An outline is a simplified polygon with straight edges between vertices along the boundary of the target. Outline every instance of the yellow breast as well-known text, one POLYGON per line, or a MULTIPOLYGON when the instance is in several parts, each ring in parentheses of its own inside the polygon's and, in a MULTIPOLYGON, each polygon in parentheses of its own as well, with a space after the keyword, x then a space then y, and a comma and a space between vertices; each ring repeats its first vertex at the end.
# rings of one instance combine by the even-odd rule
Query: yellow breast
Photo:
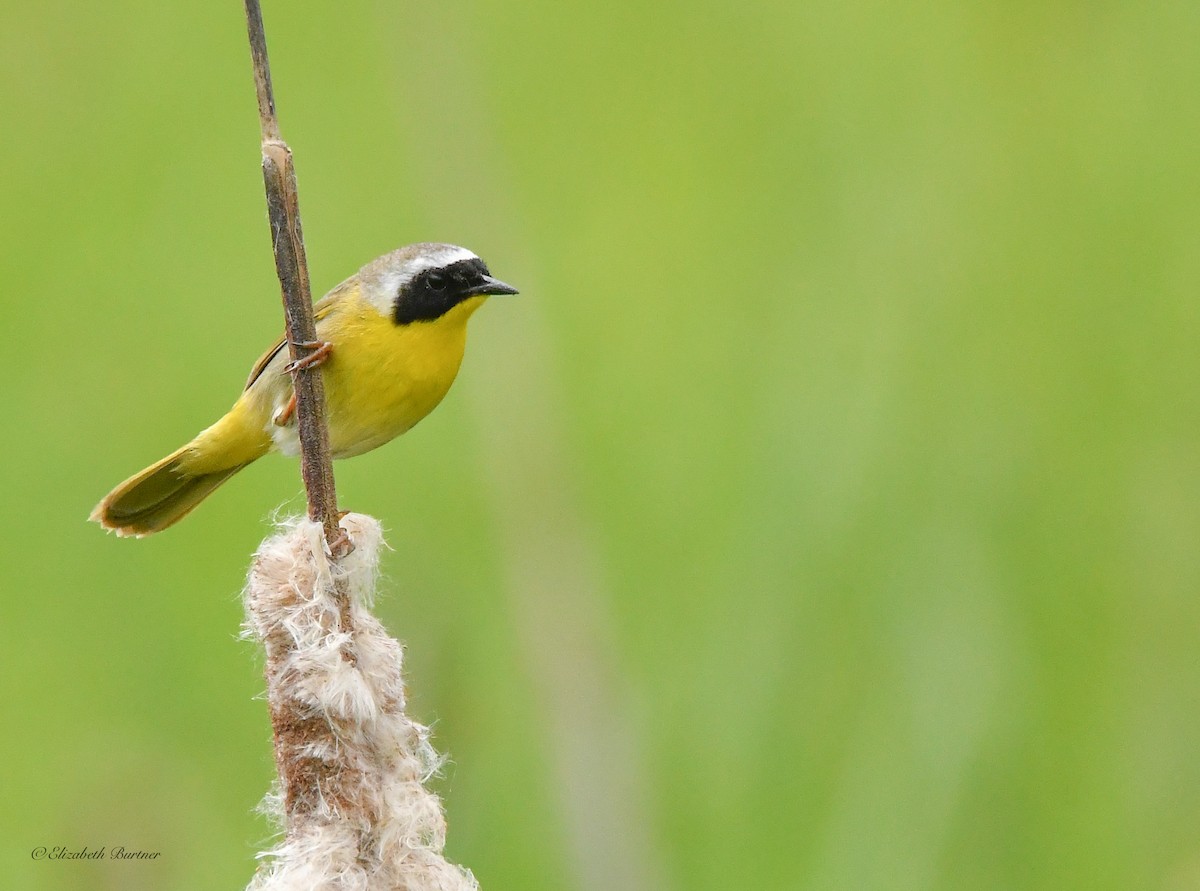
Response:
POLYGON ((480 296, 469 298, 436 320, 399 326, 353 293, 341 298, 342 305, 318 323, 318 336, 333 343, 332 355, 323 367, 331 445, 334 457, 349 457, 371 450, 408 430, 437 406, 452 385, 464 355, 467 319, 487 298, 480 296))

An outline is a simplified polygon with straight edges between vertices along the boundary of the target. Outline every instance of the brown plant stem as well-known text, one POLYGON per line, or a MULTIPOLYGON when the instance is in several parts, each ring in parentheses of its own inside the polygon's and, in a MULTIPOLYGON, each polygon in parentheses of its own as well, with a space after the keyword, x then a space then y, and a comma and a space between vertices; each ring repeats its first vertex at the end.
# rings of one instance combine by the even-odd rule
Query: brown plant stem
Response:
MULTIPOLYGON (((262 165, 276 269, 280 281, 290 353, 294 362, 316 350, 317 339, 306 258, 299 212, 295 171, 290 148, 281 138, 276 114, 261 9, 258 0, 244 0, 262 135, 262 165)), ((343 556, 348 542, 340 527, 328 432, 326 424, 324 388, 319 366, 297 367, 292 373, 301 455, 301 471, 307 497, 308 517, 323 525, 326 542, 335 558, 343 556)), ((348 630, 348 603, 341 613, 344 630, 348 630)))

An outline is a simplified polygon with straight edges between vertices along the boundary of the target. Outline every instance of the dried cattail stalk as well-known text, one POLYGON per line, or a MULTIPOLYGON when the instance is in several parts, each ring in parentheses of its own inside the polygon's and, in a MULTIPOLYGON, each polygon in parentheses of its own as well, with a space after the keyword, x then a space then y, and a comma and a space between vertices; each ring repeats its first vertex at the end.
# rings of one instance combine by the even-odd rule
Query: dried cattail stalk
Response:
POLYGON ((266 805, 282 825, 284 837, 274 849, 261 855, 265 860, 248 891, 400 891, 465 891, 479 888, 470 872, 443 858, 446 827, 440 800, 424 786, 442 763, 430 743, 428 729, 407 716, 401 670, 403 650, 370 612, 375 590, 379 549, 384 546, 379 522, 362 514, 347 514, 341 521, 356 549, 336 564, 330 561, 319 521, 292 519, 260 546, 251 569, 245 593, 247 617, 244 635, 260 641, 265 649, 268 700, 273 723, 279 783, 266 805), (350 630, 343 631, 335 583, 350 594, 350 630))

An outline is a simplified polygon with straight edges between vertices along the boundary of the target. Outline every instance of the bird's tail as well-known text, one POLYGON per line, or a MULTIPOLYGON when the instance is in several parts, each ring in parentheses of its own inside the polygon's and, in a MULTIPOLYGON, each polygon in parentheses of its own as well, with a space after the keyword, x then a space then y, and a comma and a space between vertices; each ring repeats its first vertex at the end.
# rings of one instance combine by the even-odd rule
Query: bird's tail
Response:
POLYGON ((190 463, 187 459, 194 446, 190 443, 121 483, 95 507, 89 519, 120 536, 142 537, 163 530, 182 519, 219 486, 249 463, 249 461, 211 472, 190 472, 184 468, 190 463))

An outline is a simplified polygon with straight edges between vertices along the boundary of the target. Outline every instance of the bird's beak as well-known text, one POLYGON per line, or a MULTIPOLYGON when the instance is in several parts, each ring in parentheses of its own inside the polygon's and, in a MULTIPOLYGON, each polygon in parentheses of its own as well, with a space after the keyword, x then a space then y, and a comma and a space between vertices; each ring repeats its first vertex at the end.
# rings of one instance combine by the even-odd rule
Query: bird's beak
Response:
POLYGON ((514 295, 519 293, 517 289, 490 276, 484 276, 482 282, 469 288, 465 293, 469 295, 514 295))

